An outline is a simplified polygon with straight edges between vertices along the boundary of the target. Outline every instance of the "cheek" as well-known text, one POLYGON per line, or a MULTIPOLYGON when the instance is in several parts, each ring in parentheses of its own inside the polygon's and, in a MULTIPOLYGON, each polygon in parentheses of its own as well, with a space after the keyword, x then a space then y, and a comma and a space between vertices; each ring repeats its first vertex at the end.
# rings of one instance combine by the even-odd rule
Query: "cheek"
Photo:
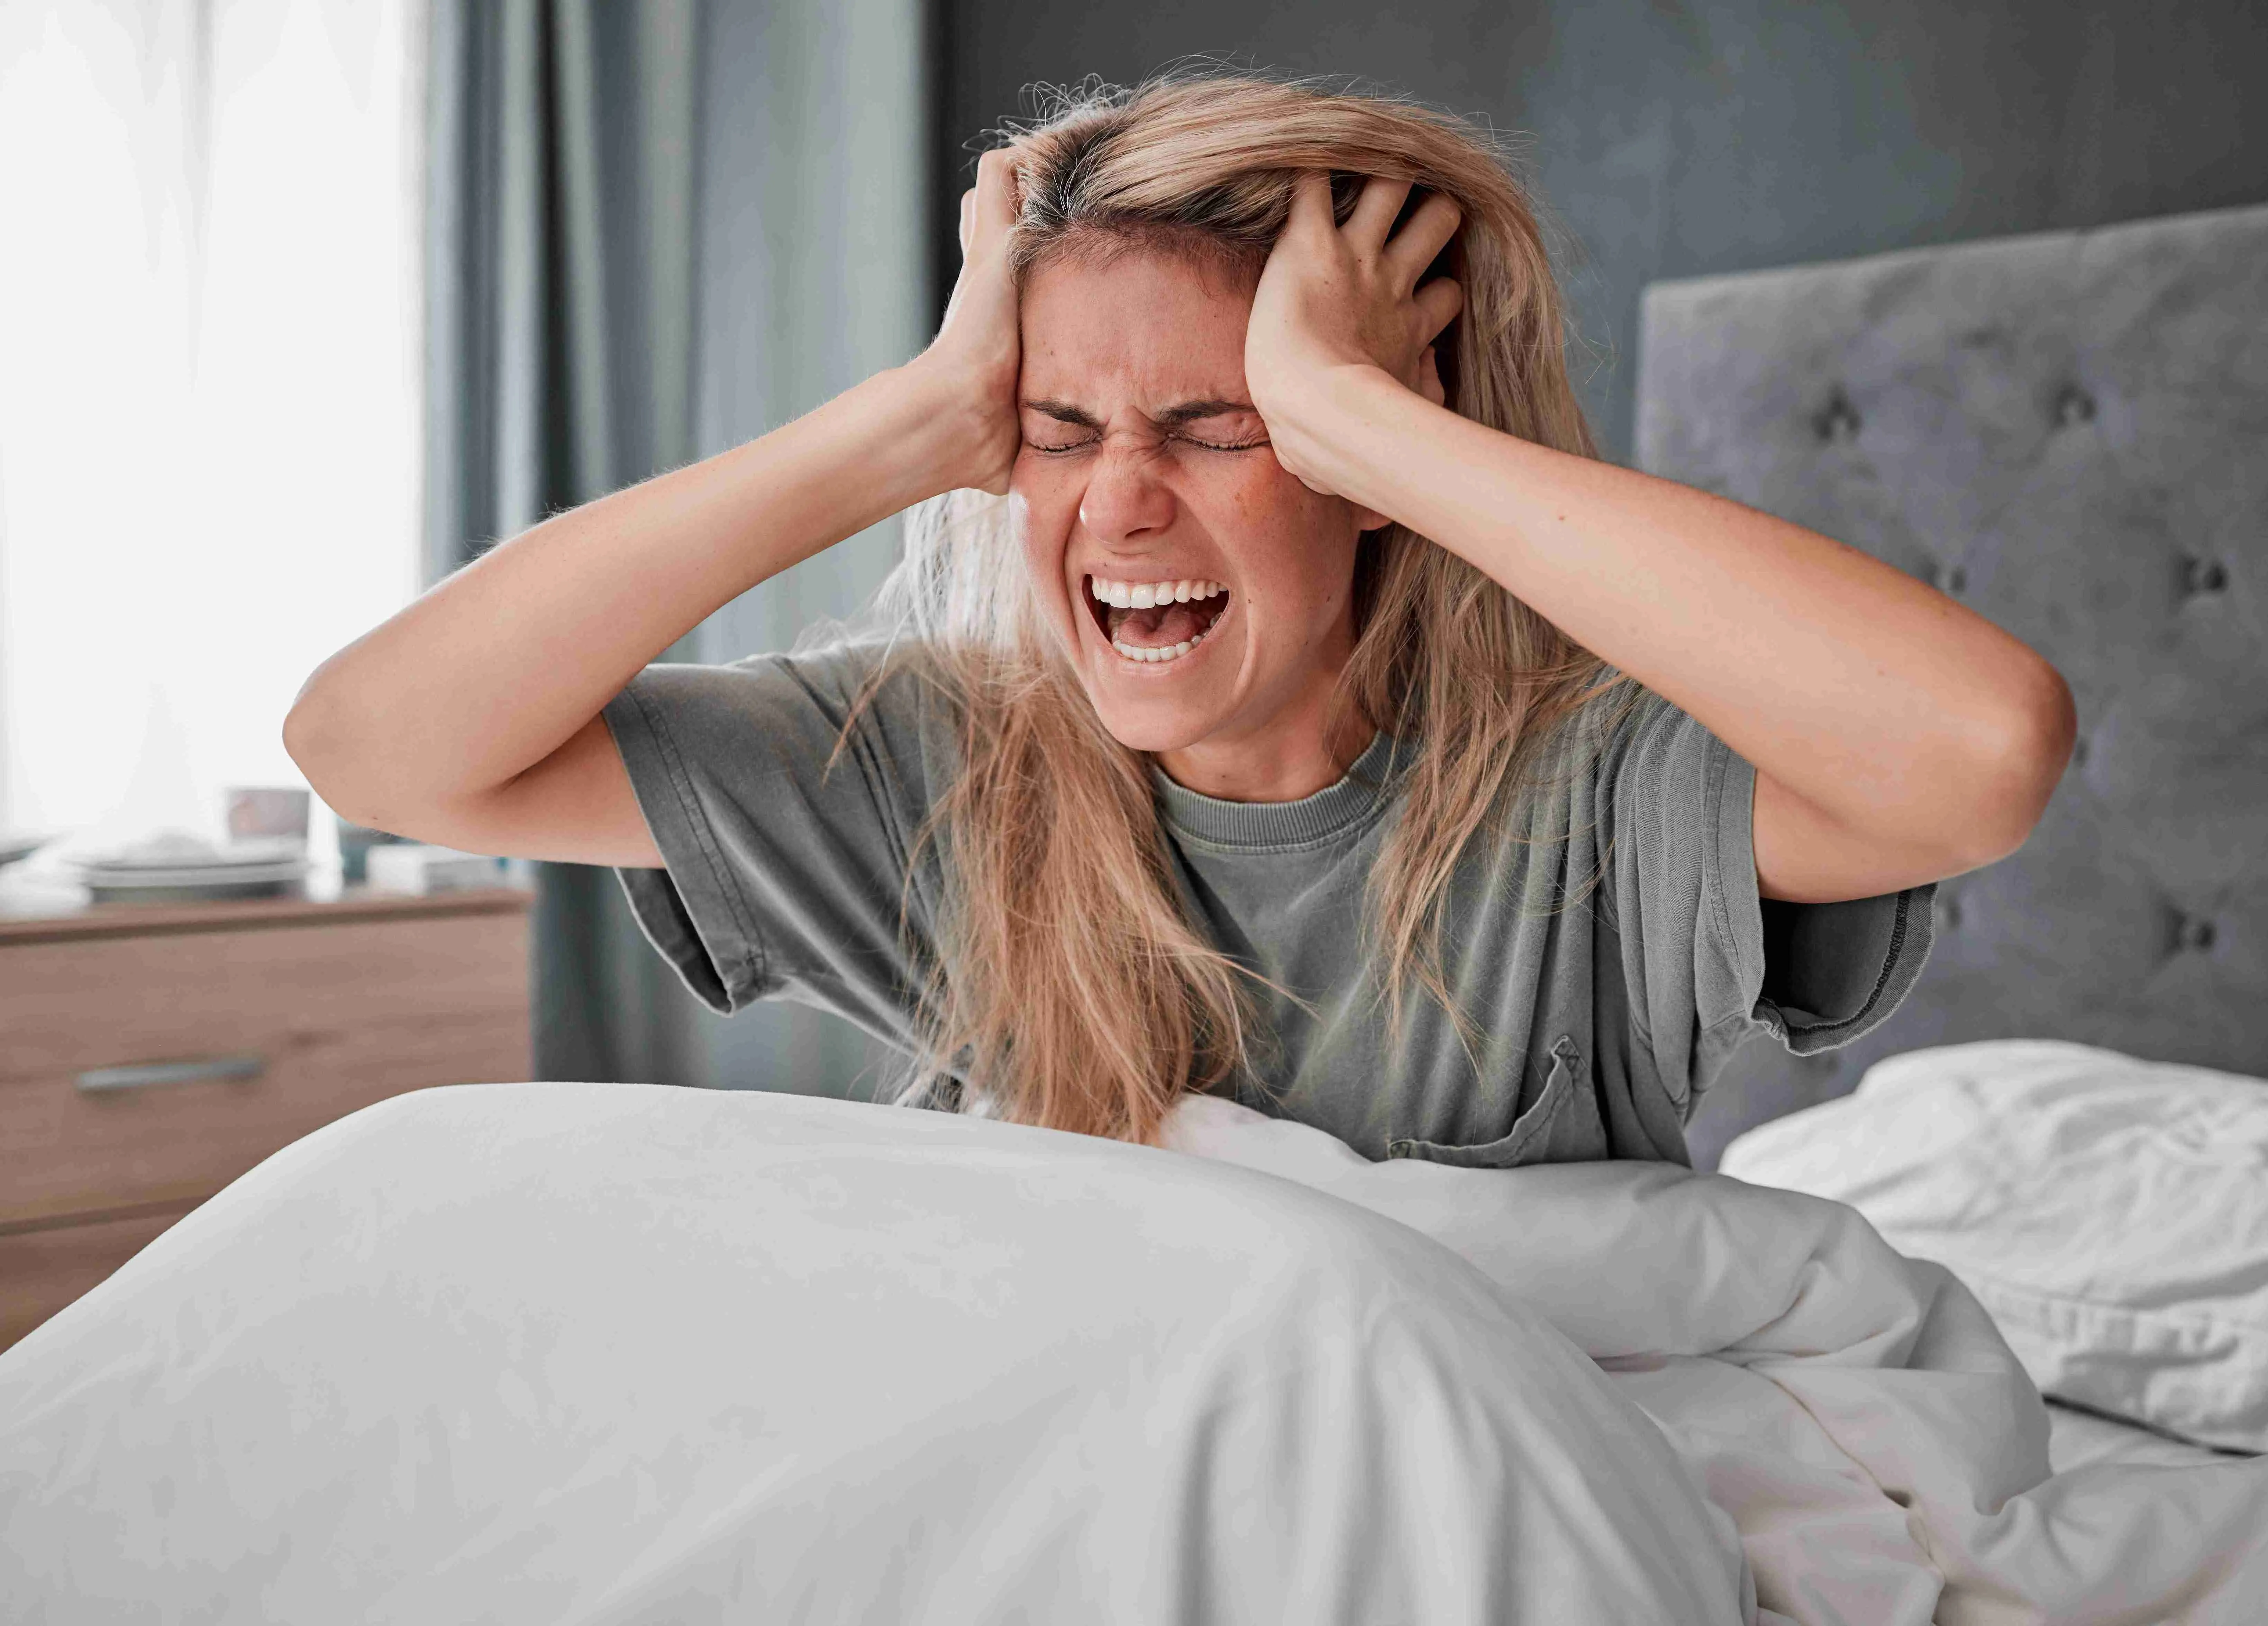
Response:
POLYGON ((1069 537, 1069 511, 1058 502, 1050 507, 1043 491, 1027 490, 1020 472, 1012 484, 1010 499, 1012 530, 1027 568, 1035 601, 1044 619, 1062 636, 1072 634, 1071 608, 1064 568, 1069 537))
POLYGON ((1254 610, 1254 631, 1271 643, 1281 637, 1304 646, 1344 614, 1351 588, 1355 541, 1352 511, 1343 500, 1317 495, 1270 460, 1264 473, 1242 480, 1219 495, 1231 523, 1223 533, 1240 539, 1237 551, 1254 610))
POLYGON ((1010 493, 1028 519, 1029 529, 1050 537, 1060 549, 1074 520, 1084 482, 1075 460, 1051 459, 1028 450, 1020 453, 1012 471, 1010 493))
POLYGON ((1178 496, 1207 530, 1238 563, 1255 568, 1281 552, 1315 523, 1308 490, 1293 477, 1285 474, 1270 456, 1259 455, 1220 467, 1202 469, 1180 482, 1178 496))

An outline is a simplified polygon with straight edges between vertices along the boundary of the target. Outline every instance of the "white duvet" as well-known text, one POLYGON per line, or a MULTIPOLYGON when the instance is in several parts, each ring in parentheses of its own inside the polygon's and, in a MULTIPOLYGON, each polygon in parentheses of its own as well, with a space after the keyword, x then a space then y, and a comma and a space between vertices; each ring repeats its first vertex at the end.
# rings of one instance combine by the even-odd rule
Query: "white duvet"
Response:
POLYGON ((1169 1152, 930 1114, 770 1095, 549 1084, 428 1090, 364 1111, 287 1149, 216 1198, 0 1360, 0 1618, 64 1622, 1295 1621, 1300 1622, 2256 1621, 2268 1595, 2268 1466, 2234 1460, 2184 1468, 2093 1467, 2049 1479, 2043 1404, 1977 1303, 1940 1268, 1902 1261, 1840 1205, 1656 1166, 1594 1164, 1499 1173, 1366 1161, 1324 1136, 1204 1100, 1182 1109, 1169 1152))

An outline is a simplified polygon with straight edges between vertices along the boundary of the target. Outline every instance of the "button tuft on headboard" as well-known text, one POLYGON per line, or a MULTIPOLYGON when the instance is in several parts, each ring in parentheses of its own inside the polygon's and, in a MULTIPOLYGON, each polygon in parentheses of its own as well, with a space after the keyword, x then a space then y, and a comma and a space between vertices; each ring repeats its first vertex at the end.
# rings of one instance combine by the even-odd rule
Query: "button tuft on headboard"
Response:
POLYGON ((2214 923, 2210 918, 2184 915, 2179 918, 2176 933, 2176 945, 2184 952, 2200 953, 2210 951, 2215 943, 2217 933, 2214 923))
POLYGON ((2058 397, 2055 408, 2057 423, 2064 427, 2073 427, 2092 421, 2096 414, 2096 404, 2091 395, 2076 385, 2067 385, 2058 397))
POLYGON ((2228 579, 2227 568, 2220 561, 2190 555, 2184 562, 2184 589, 2191 596, 2216 594, 2227 589, 2228 579))
POLYGON ((1855 438, 1861 425, 1861 420, 1845 392, 1838 386, 1832 393, 1827 403, 1812 419, 1812 427, 1818 439, 1823 444, 1848 441, 1855 438))

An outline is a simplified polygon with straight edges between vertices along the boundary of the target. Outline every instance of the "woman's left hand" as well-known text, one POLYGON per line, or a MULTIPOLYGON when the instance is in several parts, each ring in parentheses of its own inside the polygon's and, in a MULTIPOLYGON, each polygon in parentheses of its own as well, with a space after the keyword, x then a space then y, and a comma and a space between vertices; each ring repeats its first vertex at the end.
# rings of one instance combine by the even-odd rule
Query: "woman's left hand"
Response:
POLYGON ((1438 192, 1428 195, 1397 232, 1392 230, 1413 183, 1371 177, 1344 226, 1335 222, 1329 176, 1310 171, 1298 179, 1287 225, 1269 256, 1257 286, 1246 341, 1245 372, 1252 401, 1267 423, 1278 462, 1315 490, 1337 494, 1315 413, 1329 410, 1328 377, 1338 368, 1374 368, 1439 406, 1445 401, 1433 352, 1434 341, 1462 308, 1462 289, 1446 276, 1419 285, 1418 280, 1457 231, 1462 217, 1455 202, 1438 192))

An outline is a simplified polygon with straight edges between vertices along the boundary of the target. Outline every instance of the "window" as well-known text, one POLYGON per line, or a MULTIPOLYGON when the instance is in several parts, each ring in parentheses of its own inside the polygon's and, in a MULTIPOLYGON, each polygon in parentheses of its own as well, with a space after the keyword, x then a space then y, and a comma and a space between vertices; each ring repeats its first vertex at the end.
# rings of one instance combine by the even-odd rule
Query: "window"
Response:
POLYGON ((300 681, 324 656, 399 607, 416 590, 419 551, 418 115, 421 12, 411 0, 214 0, 204 5, 12 0, 0 6, 0 828, 130 837, 166 825, 217 835, 222 785, 304 784, 280 746, 280 722, 300 681))

